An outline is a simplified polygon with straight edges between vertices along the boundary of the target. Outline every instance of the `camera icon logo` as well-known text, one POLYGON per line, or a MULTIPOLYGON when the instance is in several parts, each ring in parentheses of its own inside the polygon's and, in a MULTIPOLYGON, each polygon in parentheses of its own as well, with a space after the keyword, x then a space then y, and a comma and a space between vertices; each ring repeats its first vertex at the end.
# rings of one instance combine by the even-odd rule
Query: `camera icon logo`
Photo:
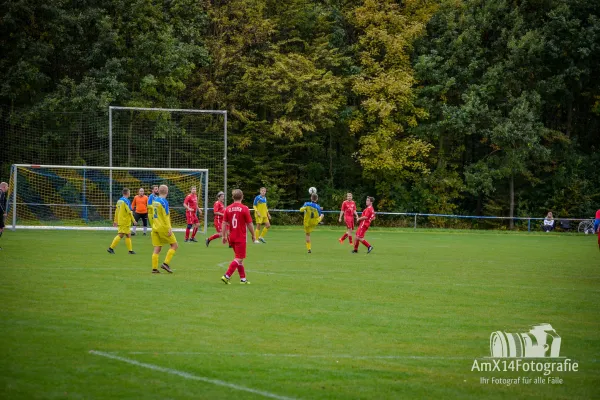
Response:
POLYGON ((551 325, 547 323, 533 325, 528 333, 511 333, 500 331, 491 332, 490 341, 490 350, 492 358, 552 358, 559 357, 561 342, 561 338, 556 332, 551 325))

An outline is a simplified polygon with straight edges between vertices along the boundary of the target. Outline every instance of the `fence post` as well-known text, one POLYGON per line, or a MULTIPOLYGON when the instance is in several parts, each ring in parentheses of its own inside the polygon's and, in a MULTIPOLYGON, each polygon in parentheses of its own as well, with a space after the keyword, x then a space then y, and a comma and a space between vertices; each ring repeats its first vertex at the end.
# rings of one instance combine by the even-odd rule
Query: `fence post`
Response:
POLYGON ((416 215, 415 213, 414 224, 414 229, 418 228, 417 227, 417 218, 418 212, 416 215))
POLYGON ((532 219, 528 218, 528 232, 531 232, 531 220, 532 219))

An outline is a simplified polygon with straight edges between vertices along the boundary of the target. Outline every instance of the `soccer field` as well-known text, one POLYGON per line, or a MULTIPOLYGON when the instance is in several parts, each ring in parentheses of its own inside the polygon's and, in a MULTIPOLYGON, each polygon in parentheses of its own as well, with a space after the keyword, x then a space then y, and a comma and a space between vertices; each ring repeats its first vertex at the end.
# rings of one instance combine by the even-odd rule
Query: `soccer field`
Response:
POLYGON ((366 236, 375 248, 370 255, 362 245, 358 254, 351 254, 349 245, 336 242, 342 231, 319 226, 313 234, 313 254, 306 254, 302 228, 274 227, 266 237, 268 244, 249 245, 246 267, 250 285, 240 285, 237 271, 230 286, 219 281, 234 254, 220 243, 183 243, 182 233, 176 234, 181 245, 171 264, 174 274, 151 275, 151 237, 134 236, 135 255, 129 255, 122 241, 113 256, 105 252, 115 232, 26 231, 6 232, 2 238, 1 333, 1 399, 274 399, 521 398, 587 399, 600 397, 600 256, 594 236, 487 232, 372 229, 366 236), (550 323, 562 339, 558 364, 568 359, 578 363, 577 371, 544 373, 540 371, 473 371, 474 361, 485 362, 490 355, 490 334, 495 331, 526 333, 532 324, 550 323), (520 378, 508 386, 507 378, 520 378))

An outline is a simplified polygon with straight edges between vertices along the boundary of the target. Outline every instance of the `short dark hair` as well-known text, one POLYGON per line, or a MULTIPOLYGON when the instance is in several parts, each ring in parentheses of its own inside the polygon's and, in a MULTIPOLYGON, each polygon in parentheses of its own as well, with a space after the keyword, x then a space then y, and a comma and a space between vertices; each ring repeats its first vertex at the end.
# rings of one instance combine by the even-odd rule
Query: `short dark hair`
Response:
POLYGON ((130 194, 130 189, 128 188, 123 188, 122 193, 124 195, 128 194, 129 192, 130 194))
POLYGON ((312 193, 314 194, 311 194, 311 201, 315 201, 314 202, 318 201, 318 195, 316 193, 312 193))
POLYGON ((371 203, 374 203, 375 199, 374 197, 369 196, 367 197, 371 203))

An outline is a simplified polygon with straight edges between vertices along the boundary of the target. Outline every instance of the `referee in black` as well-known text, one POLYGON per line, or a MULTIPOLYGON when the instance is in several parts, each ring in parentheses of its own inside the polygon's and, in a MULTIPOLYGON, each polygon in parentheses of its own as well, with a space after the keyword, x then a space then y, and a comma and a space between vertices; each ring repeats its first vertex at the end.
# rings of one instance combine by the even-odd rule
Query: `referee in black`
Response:
MULTIPOLYGON (((0 185, 0 237, 2 236, 5 225, 5 217, 7 216, 7 212, 8 194, 7 196, 8 188, 8 184, 5 182, 1 182, 0 185)), ((2 250, 1 246, 0 250, 2 250)))

